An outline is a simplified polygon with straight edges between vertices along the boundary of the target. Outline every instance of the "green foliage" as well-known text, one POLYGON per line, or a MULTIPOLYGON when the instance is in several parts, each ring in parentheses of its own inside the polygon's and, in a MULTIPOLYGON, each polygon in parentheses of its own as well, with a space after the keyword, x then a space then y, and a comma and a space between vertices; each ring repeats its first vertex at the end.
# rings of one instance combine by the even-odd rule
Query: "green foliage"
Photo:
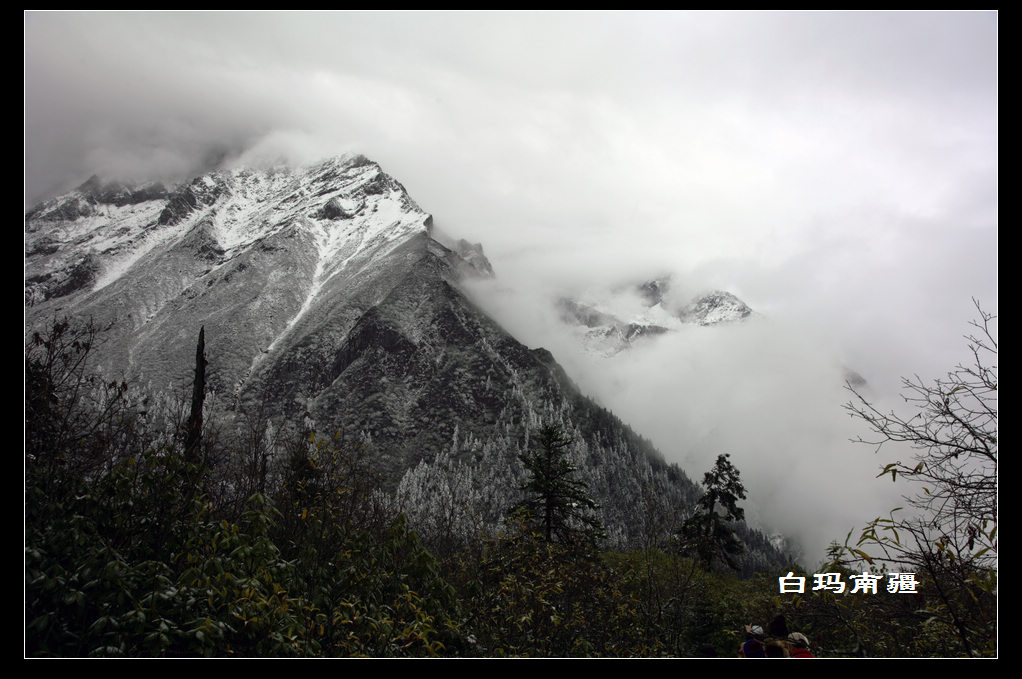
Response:
POLYGON ((461 642, 458 626, 459 610, 452 588, 442 579, 436 561, 419 543, 418 537, 407 529, 404 517, 389 518, 385 509, 377 504, 379 488, 360 444, 338 448, 323 440, 313 439, 308 447, 296 449, 279 494, 282 514, 274 532, 278 544, 284 545, 288 558, 301 565, 296 586, 312 607, 312 621, 324 655, 384 656, 458 654, 461 642))
POLYGON ((690 635, 694 630, 693 604, 697 598, 700 572, 693 560, 681 557, 678 553, 651 548, 623 553, 619 552, 606 555, 607 561, 617 574, 624 596, 631 598, 647 635, 657 640, 661 655, 676 656, 689 656, 690 635))
POLYGON ((288 532, 281 529, 284 517, 265 496, 254 495, 239 522, 213 518, 201 497, 184 504, 182 483, 195 478, 180 454, 151 454, 119 464, 95 483, 77 483, 74 492, 58 500, 44 497, 29 478, 26 530, 26 655, 86 656, 91 655, 174 656, 428 655, 458 651, 457 604, 452 591, 439 575, 435 562, 398 518, 380 537, 322 519, 328 513, 300 510, 306 530, 286 545, 298 558, 286 561, 277 545, 288 532))
POLYGON ((363 473, 363 460, 355 452, 313 441, 304 446, 292 442, 290 464, 271 496, 255 493, 238 513, 232 500, 223 502, 219 511, 200 490, 210 487, 210 469, 188 461, 181 444, 149 445, 150 440, 176 441, 141 429, 121 389, 94 403, 84 402, 88 341, 68 340, 80 331, 62 321, 48 337, 34 335, 25 354, 28 384, 26 435, 25 653, 29 656, 157 656, 458 655, 461 651, 459 604, 432 559, 400 518, 393 518, 376 502, 372 480, 363 473), (94 435, 103 431, 118 431, 117 437, 94 435))
POLYGON ((550 542, 519 522, 507 536, 491 540, 479 558, 458 564, 463 578, 460 589, 470 615, 465 627, 473 632, 476 654, 497 657, 517 656, 580 657, 661 655, 663 649, 656 639, 648 636, 635 602, 619 588, 620 577, 591 549, 590 543, 578 536, 565 542, 550 542))
POLYGON ((203 656, 235 653, 287 655, 301 650, 294 637, 301 626, 285 593, 286 567, 265 537, 269 508, 256 502, 241 526, 210 519, 200 498, 185 502, 184 483, 194 480, 194 469, 184 464, 180 455, 149 453, 138 460, 130 459, 114 466, 110 472, 90 483, 78 482, 73 492, 59 498, 41 497, 30 475, 27 490, 26 546, 26 655, 74 656, 139 655, 203 656))

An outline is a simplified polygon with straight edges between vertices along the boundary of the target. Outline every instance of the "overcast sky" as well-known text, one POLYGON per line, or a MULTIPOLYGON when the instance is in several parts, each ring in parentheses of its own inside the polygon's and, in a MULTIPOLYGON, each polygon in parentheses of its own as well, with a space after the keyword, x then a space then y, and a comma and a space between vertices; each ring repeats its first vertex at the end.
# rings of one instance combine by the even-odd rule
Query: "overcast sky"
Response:
POLYGON ((216 162, 311 161, 338 152, 361 151, 398 179, 445 232, 482 243, 502 286, 479 294, 527 344, 550 346, 583 387, 618 412, 699 480, 718 452, 731 452, 750 489, 750 503, 777 525, 813 540, 843 536, 850 506, 883 506, 872 477, 882 459, 845 442, 855 425, 842 411, 841 367, 850 367, 866 377, 878 400, 895 398, 900 374, 936 377, 967 357, 963 340, 976 296, 988 311, 997 312, 997 13, 988 12, 904 13, 689 12, 595 13, 55 13, 25 13, 25 205, 78 185, 93 173, 130 180, 183 178, 216 162), (670 272, 679 297, 716 287, 735 293, 764 316, 740 331, 687 333, 597 368, 562 345, 540 300, 545 292, 593 289, 670 272), (831 522, 809 521, 826 502, 840 506, 831 522))

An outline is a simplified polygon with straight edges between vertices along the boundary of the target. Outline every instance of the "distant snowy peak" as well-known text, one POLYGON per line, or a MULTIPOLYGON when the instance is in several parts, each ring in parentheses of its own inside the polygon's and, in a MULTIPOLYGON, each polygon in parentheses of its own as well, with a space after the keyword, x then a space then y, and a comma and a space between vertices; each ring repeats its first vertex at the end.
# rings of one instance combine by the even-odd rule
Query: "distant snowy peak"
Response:
POLYGON ((651 313, 664 313, 685 323, 695 323, 701 325, 710 325, 741 320, 746 318, 753 313, 752 309, 731 292, 716 290, 694 297, 687 304, 679 304, 680 300, 677 291, 672 289, 672 278, 669 273, 631 286, 651 313))
POLYGON ((682 307, 671 307, 671 276, 662 276, 642 283, 619 286, 601 293, 589 293, 582 297, 583 301, 563 297, 556 300, 555 305, 562 321, 572 328, 587 352, 608 357, 630 348, 639 340, 676 331, 687 324, 705 326, 741 321, 753 313, 749 307, 733 294, 723 291, 715 291, 697 297, 682 307))
POLYGON ((587 352, 610 357, 630 347, 639 339, 668 332, 668 328, 647 322, 625 322, 613 315, 588 304, 581 303, 567 298, 559 298, 555 304, 562 321, 574 328, 579 336, 579 340, 587 352))
POLYGON ((699 297, 677 311, 677 315, 680 320, 689 323, 696 323, 703 326, 740 321, 752 315, 752 309, 741 300, 731 293, 717 290, 699 297))

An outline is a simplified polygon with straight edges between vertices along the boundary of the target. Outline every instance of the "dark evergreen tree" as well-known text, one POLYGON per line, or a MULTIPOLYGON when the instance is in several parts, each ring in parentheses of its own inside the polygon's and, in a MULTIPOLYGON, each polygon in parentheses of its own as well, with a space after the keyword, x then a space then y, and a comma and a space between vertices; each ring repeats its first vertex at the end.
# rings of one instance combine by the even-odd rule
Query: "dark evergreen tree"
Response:
POLYGON ((703 485, 706 491, 697 503, 695 514, 683 523, 680 534, 683 549, 693 552, 705 568, 709 568, 718 560, 735 570, 740 566, 734 558, 745 550, 737 536, 732 524, 744 519, 744 510, 737 506, 737 500, 746 498, 746 491, 739 478, 739 471, 730 463, 728 454, 718 455, 715 466, 704 475, 703 485))
POLYGON ((196 349, 195 374, 190 415, 187 426, 185 449, 185 457, 191 463, 196 464, 202 461, 200 449, 203 420, 202 410, 205 397, 205 373, 207 364, 204 348, 204 326, 201 326, 196 349))
POLYGON ((529 473, 530 479, 520 487, 528 496, 516 509, 525 511, 548 543, 556 539, 565 543, 575 537, 581 537, 589 541, 597 541, 604 537, 602 523, 594 514, 599 505, 590 498, 587 484, 576 477, 576 469, 567 458, 567 449, 573 441, 556 425, 546 424, 537 432, 535 450, 521 454, 519 458, 529 473))

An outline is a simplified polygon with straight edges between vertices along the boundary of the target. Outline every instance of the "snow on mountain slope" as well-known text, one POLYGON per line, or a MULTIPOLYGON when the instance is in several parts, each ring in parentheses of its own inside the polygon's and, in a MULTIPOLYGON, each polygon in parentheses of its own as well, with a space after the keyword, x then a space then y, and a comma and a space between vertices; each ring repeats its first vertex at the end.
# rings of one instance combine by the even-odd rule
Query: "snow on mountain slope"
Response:
POLYGON ((95 178, 72 192, 41 205, 26 214, 26 301, 31 305, 87 287, 94 292, 117 280, 152 250, 178 243, 198 226, 203 230, 209 259, 217 266, 229 261, 246 248, 287 228, 307 230, 316 242, 319 269, 313 283, 313 293, 328 278, 364 251, 427 229, 430 217, 421 211, 395 181, 385 175, 379 167, 360 156, 334 159, 303 169, 277 168, 264 172, 241 169, 208 173, 170 193, 137 203, 121 205, 111 203, 110 192, 95 191, 95 178), (70 288, 59 285, 78 263, 91 257, 96 270, 87 285, 70 288))
MULTIPOLYGON (((224 358, 219 377, 222 386, 237 392, 268 354, 287 347, 286 339, 303 325, 317 325, 346 308, 345 329, 385 295, 394 282, 384 280, 402 267, 389 264, 387 258, 425 256, 433 218, 418 207, 400 184, 363 156, 344 156, 302 168, 238 169, 209 172, 169 192, 164 189, 137 190, 91 179, 76 190, 35 207, 26 216, 25 298, 30 321, 72 311, 111 326, 102 357, 105 369, 165 381, 186 352, 186 336, 207 323, 207 336, 219 330, 224 358)), ((490 270, 479 263, 459 266, 457 276, 490 270)), ((460 257, 439 245, 452 263, 460 257)))

